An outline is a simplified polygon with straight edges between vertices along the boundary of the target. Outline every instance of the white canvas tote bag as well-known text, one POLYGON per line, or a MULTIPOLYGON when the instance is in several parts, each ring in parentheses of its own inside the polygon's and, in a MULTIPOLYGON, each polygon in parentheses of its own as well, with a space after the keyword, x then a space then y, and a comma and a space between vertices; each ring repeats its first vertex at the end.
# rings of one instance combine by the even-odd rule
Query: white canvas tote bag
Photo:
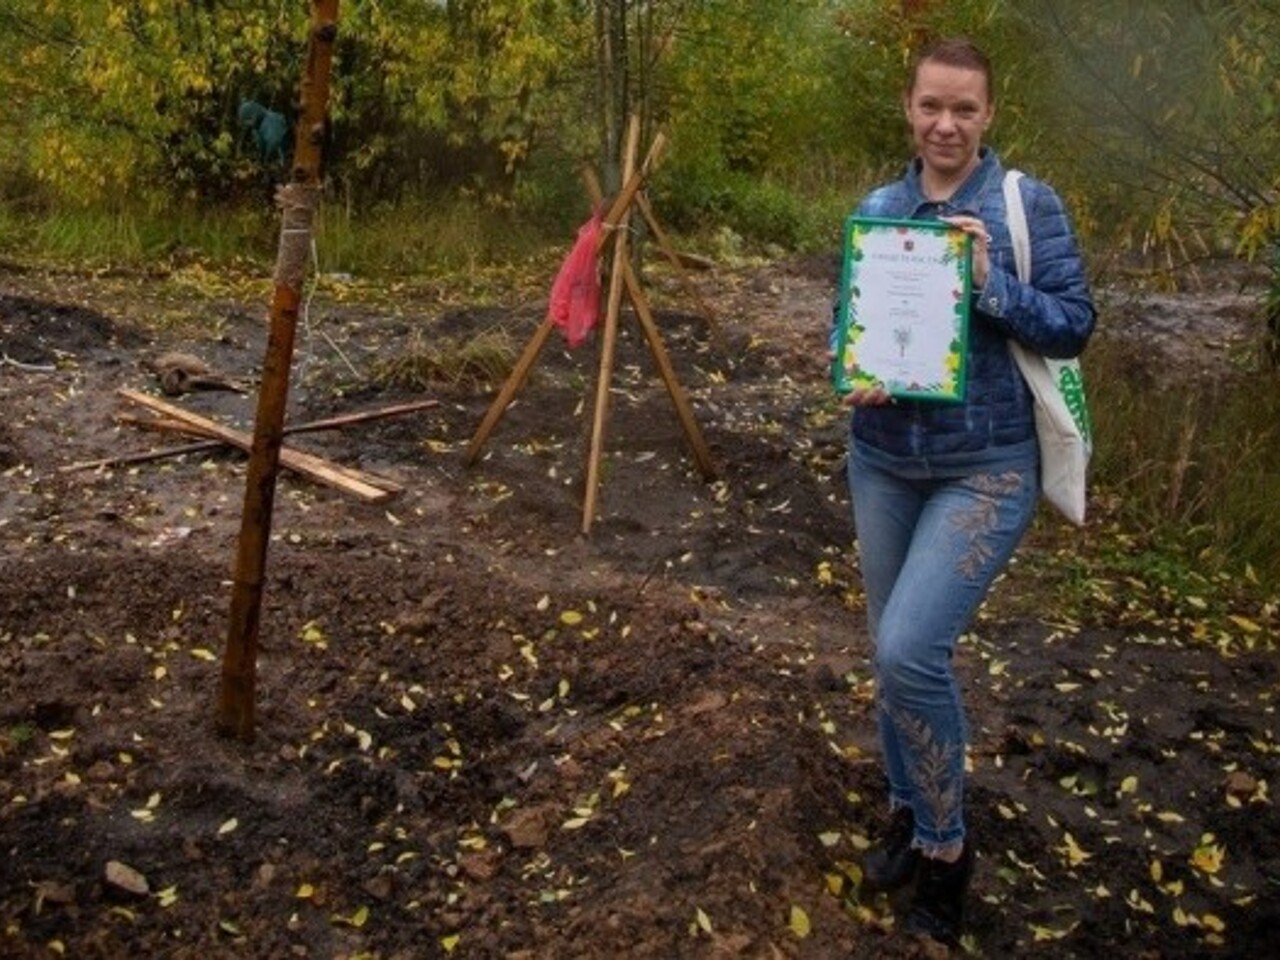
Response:
MULTIPOLYGON (((1041 463, 1041 484, 1043 495, 1064 516, 1077 526, 1085 523, 1087 467, 1092 450, 1092 431, 1079 361, 1048 359, 1010 339, 1009 348, 1035 398, 1035 416, 1041 463)), ((1018 182, 1022 175, 1019 171, 1011 170, 1006 173, 1003 186, 1006 205, 1007 224, 1011 234, 1018 276, 1025 284, 1031 275, 1031 247, 1025 211, 1018 182)))

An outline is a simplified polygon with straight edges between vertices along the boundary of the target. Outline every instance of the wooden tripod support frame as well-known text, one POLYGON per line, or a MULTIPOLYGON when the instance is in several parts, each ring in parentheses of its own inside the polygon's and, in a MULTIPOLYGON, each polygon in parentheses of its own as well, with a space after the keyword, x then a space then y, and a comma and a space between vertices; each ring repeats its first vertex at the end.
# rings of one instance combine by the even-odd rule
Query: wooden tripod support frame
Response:
MULTIPOLYGON (((652 213, 639 191, 666 145, 662 133, 657 134, 643 162, 636 168, 639 122, 632 116, 623 157, 623 188, 606 213, 597 252, 611 239, 614 243, 607 303, 602 332, 601 353, 588 458, 581 532, 588 534, 595 517, 600 481, 600 471, 622 296, 625 292, 634 310, 659 373, 672 400, 696 464, 705 480, 714 480, 718 474, 685 393, 678 380, 660 332, 634 270, 628 251, 627 230, 632 205, 637 205, 652 224, 652 213)), ((466 454, 466 463, 473 466, 497 423, 526 380, 555 326, 549 314, 539 325, 470 442, 466 454)), ((588 177, 588 186, 595 204, 602 202, 602 194, 594 176, 588 177)))

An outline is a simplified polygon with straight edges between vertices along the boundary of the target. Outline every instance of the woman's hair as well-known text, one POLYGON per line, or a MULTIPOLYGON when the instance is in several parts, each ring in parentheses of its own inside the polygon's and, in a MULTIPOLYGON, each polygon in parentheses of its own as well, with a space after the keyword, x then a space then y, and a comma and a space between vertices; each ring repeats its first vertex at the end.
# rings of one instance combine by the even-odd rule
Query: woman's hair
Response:
POLYGON ((988 100, 993 99, 994 93, 994 83, 992 66, 988 56, 975 44, 966 38, 956 37, 935 40, 923 47, 916 55, 911 65, 908 78, 907 93, 910 94, 914 89, 921 64, 931 62, 962 69, 974 70, 982 73, 986 83, 988 100))

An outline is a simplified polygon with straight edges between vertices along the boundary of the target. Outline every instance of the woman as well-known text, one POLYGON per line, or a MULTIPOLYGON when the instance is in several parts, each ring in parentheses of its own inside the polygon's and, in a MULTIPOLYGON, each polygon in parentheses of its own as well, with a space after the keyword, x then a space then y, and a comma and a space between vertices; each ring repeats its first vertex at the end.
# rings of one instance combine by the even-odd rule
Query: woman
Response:
POLYGON ((1061 202, 1050 186, 1027 177, 1020 181, 1033 249, 1031 284, 1018 281, 1005 215, 1000 160, 981 141, 994 116, 992 70, 985 53, 965 39, 946 39, 923 49, 911 69, 903 105, 916 153, 903 178, 873 191, 857 209, 864 217, 944 221, 972 236, 972 299, 964 403, 942 404, 891 398, 881 387, 854 390, 846 399, 854 407, 848 474, 875 661, 878 721, 889 787, 891 819, 887 836, 865 861, 865 886, 888 891, 916 883, 904 929, 950 943, 958 940, 975 855, 963 818, 965 731, 963 708, 952 666, 955 645, 1033 519, 1038 493, 1038 455, 1031 394, 1007 348, 1011 338, 1048 357, 1078 356, 1093 330, 1095 315, 1077 246, 1061 202))

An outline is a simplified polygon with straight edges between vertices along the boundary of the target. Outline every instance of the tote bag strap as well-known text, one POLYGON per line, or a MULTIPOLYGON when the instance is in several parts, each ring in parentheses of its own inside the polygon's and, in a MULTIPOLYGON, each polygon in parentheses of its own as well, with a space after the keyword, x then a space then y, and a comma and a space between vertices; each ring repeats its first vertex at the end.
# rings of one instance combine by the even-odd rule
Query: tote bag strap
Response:
POLYGON ((1020 171, 1012 169, 1006 172, 1003 182, 1003 188, 1006 210, 1006 222, 1010 233, 1018 278, 1025 283, 1030 283, 1031 267, 1031 248, 1027 220, 1019 183, 1023 175, 1020 171))

